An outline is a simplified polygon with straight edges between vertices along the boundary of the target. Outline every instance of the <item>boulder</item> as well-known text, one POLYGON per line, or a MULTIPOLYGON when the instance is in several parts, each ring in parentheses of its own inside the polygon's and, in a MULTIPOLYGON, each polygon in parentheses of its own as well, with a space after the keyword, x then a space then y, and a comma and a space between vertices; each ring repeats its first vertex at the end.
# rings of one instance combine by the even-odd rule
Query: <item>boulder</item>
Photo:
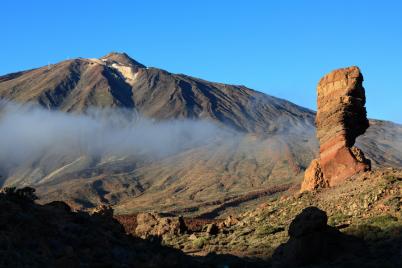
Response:
POLYGON ((298 238, 315 232, 319 232, 323 230, 327 227, 327 222, 328 218, 325 212, 315 207, 309 207, 305 209, 301 213, 294 218, 289 227, 288 233, 290 237, 298 238))
POLYGON ((91 211, 91 214, 95 216, 99 216, 111 218, 113 217, 113 213, 114 213, 112 206, 102 204, 98 206, 91 211))
POLYGON ((315 207, 308 207, 295 217, 291 223, 288 232, 290 238, 287 242, 279 246, 275 251, 273 255, 273 267, 301 267, 306 265, 323 264, 328 264, 340 258, 348 258, 353 259, 362 256, 365 251, 365 247, 364 242, 357 238, 343 234, 335 228, 327 225, 327 216, 325 212, 315 207))
POLYGON ((207 225, 206 228, 206 233, 210 235, 217 235, 219 233, 219 229, 217 225, 215 223, 211 223, 207 225))
POLYGON ((71 212, 71 207, 66 203, 62 201, 52 201, 52 202, 45 204, 44 207, 49 207, 59 209, 60 211, 71 212))
POLYGON ((224 222, 225 227, 230 227, 238 223, 239 221, 238 219, 230 215, 230 216, 227 217, 224 222))
POLYGON ((184 220, 181 216, 177 217, 164 217, 157 213, 153 212, 146 212, 144 213, 139 213, 137 216, 137 226, 135 230, 136 235, 144 239, 152 237, 161 237, 166 234, 181 234, 185 232, 186 228, 184 220))
POLYGON ((306 169, 302 186, 302 191, 328 187, 328 182, 324 177, 323 173, 321 169, 320 164, 318 159, 314 159, 311 163, 309 167, 306 169))

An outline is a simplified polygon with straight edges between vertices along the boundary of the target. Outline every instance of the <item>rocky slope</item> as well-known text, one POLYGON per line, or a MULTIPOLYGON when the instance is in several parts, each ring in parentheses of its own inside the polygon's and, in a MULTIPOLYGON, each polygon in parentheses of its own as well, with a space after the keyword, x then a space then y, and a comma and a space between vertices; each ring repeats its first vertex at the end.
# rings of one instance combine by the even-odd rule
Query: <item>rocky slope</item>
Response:
MULTIPOLYGON (((192 255, 205 255, 211 252, 222 254, 230 254, 257 258, 266 263, 266 267, 296 267, 303 264, 307 267, 353 267, 361 265, 365 267, 400 267, 402 259, 402 171, 397 169, 376 169, 378 170, 360 174, 347 180, 343 184, 322 190, 297 194, 298 189, 288 192, 287 196, 273 197, 254 208, 242 213, 234 210, 222 215, 220 220, 213 222, 199 220, 197 224, 186 221, 187 231, 183 233, 166 232, 160 235, 164 244, 172 246, 192 255), (325 212, 319 212, 295 221, 296 216, 309 207, 316 207, 325 212), (349 248, 347 252, 339 252, 345 247, 349 248), (338 243, 345 246, 333 248, 338 243), (327 222, 326 216, 330 227, 325 227, 327 222), (327 246, 328 238, 332 244, 327 246), (271 255, 275 255, 272 262, 271 255), (279 248, 282 243, 287 243, 279 248), (293 249, 287 252, 287 248, 293 249)), ((125 224, 127 231, 136 235, 143 235, 144 226, 139 227, 125 224)), ((129 222, 127 215, 124 222, 129 222)))
MULTIPOLYGON (((36 187, 42 202, 62 199, 75 207, 91 207, 101 203, 116 205, 117 213, 126 213, 154 208, 159 211, 183 213, 204 214, 218 210, 222 211, 228 206, 269 196, 274 188, 280 186, 284 191, 289 185, 301 182, 304 170, 317 153, 318 147, 314 134, 314 112, 291 103, 244 87, 214 83, 180 74, 174 74, 155 68, 148 68, 123 54, 113 53, 99 59, 75 59, 40 68, 7 75, 0 77, 0 98, 21 103, 35 103, 47 109, 82 115, 92 108, 122 108, 131 113, 161 121, 177 118, 209 121, 234 133, 236 138, 214 137, 214 142, 182 150, 173 154, 155 159, 133 154, 123 156, 103 155, 95 157, 87 154, 61 154, 45 152, 39 157, 29 159, 17 168, 11 170, 1 164, 0 171, 3 185, 30 185, 36 187)), ((364 136, 360 137, 357 142, 376 166, 388 165, 396 167, 401 165, 402 150, 399 146, 402 128, 389 122, 375 121, 364 136)))
POLYGON ((43 206, 35 204, 30 199, 33 194, 26 195, 20 190, 15 192, 10 190, 0 193, 0 233, 1 237, 0 244, 0 267, 7 267, 192 267, 198 264, 180 252, 143 240, 126 235, 121 225, 110 216, 99 214, 90 215, 84 212, 72 212, 66 203, 56 201, 43 206))
POLYGON ((0 247, 1 265, 5 267, 193 267, 354 267, 400 267, 402 259, 402 171, 395 169, 380 169, 361 174, 335 187, 299 194, 296 188, 279 198, 273 198, 246 212, 227 215, 220 219, 210 220, 170 217, 154 213, 144 213, 134 216, 117 216, 118 221, 112 218, 112 210, 105 207, 95 210, 90 214, 81 211, 73 212, 67 204, 58 201, 43 205, 34 204, 34 189, 1 189, 0 194, 0 247))

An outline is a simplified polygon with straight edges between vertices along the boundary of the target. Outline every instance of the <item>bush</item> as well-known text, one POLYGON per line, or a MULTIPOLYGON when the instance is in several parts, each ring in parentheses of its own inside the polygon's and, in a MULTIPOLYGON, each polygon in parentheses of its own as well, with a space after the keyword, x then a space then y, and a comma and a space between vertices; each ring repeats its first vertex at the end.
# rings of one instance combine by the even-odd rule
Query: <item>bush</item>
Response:
POLYGON ((203 248, 206 243, 207 243, 207 239, 204 237, 198 237, 200 238, 195 238, 197 239, 193 240, 193 246, 198 249, 199 249, 203 248))
POLYGON ((383 215, 375 217, 369 219, 363 224, 355 226, 351 226, 351 227, 347 229, 346 233, 362 238, 366 240, 375 240, 388 238, 392 238, 396 236, 400 235, 402 228, 402 223, 395 217, 391 215, 383 215))
POLYGON ((397 196, 392 198, 391 198, 384 203, 386 206, 390 207, 393 211, 397 211, 401 210, 402 204, 402 198, 397 196))
POLYGON ((382 232, 381 228, 374 226, 366 224, 362 224, 362 225, 353 226, 347 229, 346 232, 347 234, 352 235, 365 240, 376 240, 382 238, 382 232))
POLYGON ((368 221, 369 224, 375 226, 382 228, 387 228, 392 226, 396 224, 398 220, 396 217, 386 214, 388 215, 383 215, 372 218, 368 221))
POLYGON ((402 178, 396 177, 392 175, 386 175, 388 176, 384 176, 384 178, 387 182, 392 184, 393 183, 400 181, 402 181, 402 178))
POLYGON ((14 188, 16 187, 6 187, 1 190, 1 196, 2 194, 5 198, 17 201, 25 201, 32 202, 38 199, 38 198, 35 194, 35 189, 30 187, 26 187, 19 189, 14 188))
POLYGON ((260 237, 261 237, 277 233, 278 232, 284 231, 284 228, 282 227, 273 226, 269 225, 262 225, 264 226, 259 226, 255 231, 256 235, 260 237))
POLYGON ((328 221, 328 225, 336 227, 338 225, 339 225, 349 218, 349 216, 339 213, 340 214, 335 214, 329 217, 328 221))

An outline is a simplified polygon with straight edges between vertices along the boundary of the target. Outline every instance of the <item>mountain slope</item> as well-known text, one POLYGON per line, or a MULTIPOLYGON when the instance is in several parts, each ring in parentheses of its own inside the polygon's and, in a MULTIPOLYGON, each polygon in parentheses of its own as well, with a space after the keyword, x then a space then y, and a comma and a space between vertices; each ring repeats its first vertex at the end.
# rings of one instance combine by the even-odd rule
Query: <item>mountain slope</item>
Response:
MULTIPOLYGON (((134 153, 121 156, 103 154, 97 156, 78 152, 63 154, 45 151, 38 157, 30 159, 12 170, 0 163, 0 169, 4 185, 30 185, 36 187, 43 201, 63 199, 76 206, 90 207, 100 203, 115 204, 118 212, 122 213, 150 209, 187 212, 197 210, 202 213, 236 199, 248 198, 255 191, 265 192, 272 187, 298 183, 306 167, 315 156, 317 149, 314 130, 314 112, 291 103, 244 87, 214 83, 180 74, 173 74, 157 68, 148 68, 123 54, 113 53, 99 59, 75 59, 44 67, 0 77, 0 98, 21 103, 35 103, 47 109, 77 114, 85 114, 94 107, 109 109, 121 108, 128 112, 158 121, 187 119, 207 121, 229 130, 230 135, 219 135, 206 144, 183 149, 170 155, 154 158, 134 153)), ((357 142, 377 166, 386 165, 397 166, 401 164, 401 149, 397 147, 402 131, 401 126, 381 121, 373 121, 372 128, 357 142)))
POLYGON ((234 86, 210 82, 180 74, 172 74, 163 70, 154 68, 147 68, 143 65, 136 62, 124 54, 112 53, 100 59, 84 59, 80 58, 62 62, 51 66, 0 77, 0 97, 21 102, 32 102, 37 103, 49 109, 55 109, 69 112, 76 111, 80 112, 92 106, 101 107, 119 107, 134 109, 143 115, 157 119, 180 118, 200 118, 209 119, 232 127, 238 130, 250 132, 264 132, 268 130, 274 130, 287 124, 302 122, 310 123, 313 118, 311 111, 293 104, 289 102, 260 93, 242 86, 234 86), (274 124, 279 116, 283 121, 281 125, 274 124))

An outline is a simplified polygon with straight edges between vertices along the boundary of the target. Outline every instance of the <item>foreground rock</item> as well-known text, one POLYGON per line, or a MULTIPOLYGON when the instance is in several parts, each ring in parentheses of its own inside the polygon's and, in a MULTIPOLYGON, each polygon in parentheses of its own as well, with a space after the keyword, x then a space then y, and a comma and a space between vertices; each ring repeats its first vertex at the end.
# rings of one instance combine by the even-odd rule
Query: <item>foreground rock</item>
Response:
POLYGON ((343 182, 346 179, 362 171, 367 171, 371 169, 370 161, 365 158, 363 152, 356 147, 353 147, 358 136, 363 134, 369 126, 369 122, 366 116, 365 100, 365 92, 362 85, 363 77, 358 67, 352 67, 341 69, 333 71, 322 78, 319 83, 317 90, 317 103, 318 109, 316 117, 317 132, 317 136, 320 146, 320 151, 319 158, 312 161, 308 169, 306 170, 304 180, 302 184, 301 191, 311 190, 322 187, 333 186, 343 182))
POLYGON ((72 212, 69 206, 63 202, 57 201, 44 205, 38 205, 33 202, 35 198, 34 189, 27 187, 19 190, 12 188, 3 189, 0 193, 0 267, 7 267, 151 267, 202 267, 180 251, 161 246, 161 245, 130 236, 125 234, 125 230, 116 220, 111 217, 112 211, 104 206, 92 215, 84 212, 72 212))
POLYGON ((135 230, 135 234, 141 238, 160 237, 166 234, 172 234, 170 235, 179 234, 183 234, 186 228, 184 221, 182 217, 164 217, 158 214, 153 212, 147 213, 139 213, 137 216, 137 226, 135 230))
POLYGON ((364 251, 364 245, 362 241, 354 237, 343 234, 335 228, 327 225, 327 216, 325 212, 315 207, 308 207, 299 214, 295 218, 290 225, 288 233, 290 237, 289 241, 277 248, 273 256, 273 261, 274 267, 297 267, 324 262, 333 261, 339 258, 352 257, 363 255, 364 251))

